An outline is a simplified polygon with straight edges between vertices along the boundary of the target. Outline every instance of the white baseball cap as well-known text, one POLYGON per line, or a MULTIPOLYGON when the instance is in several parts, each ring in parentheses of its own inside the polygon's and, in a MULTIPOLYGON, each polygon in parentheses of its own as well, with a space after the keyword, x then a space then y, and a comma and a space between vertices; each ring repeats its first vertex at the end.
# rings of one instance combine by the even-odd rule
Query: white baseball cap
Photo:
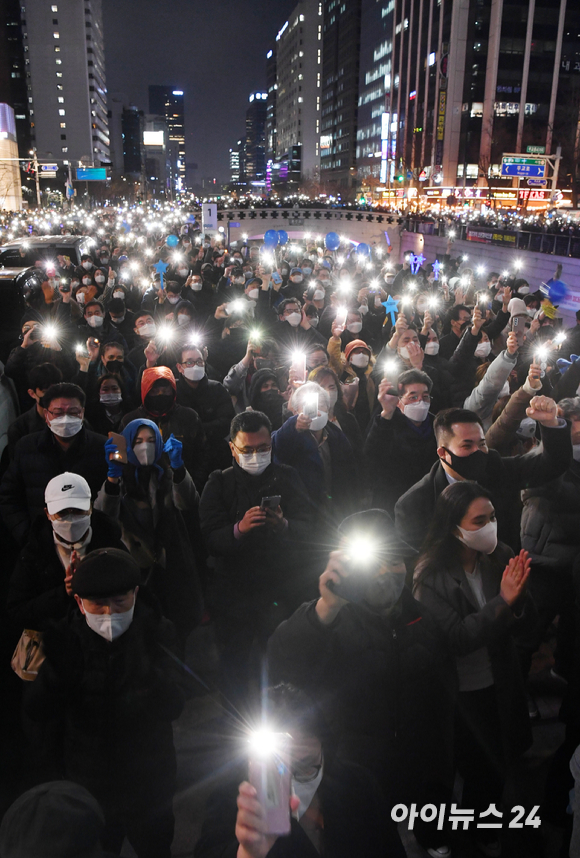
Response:
POLYGON ((64 509, 73 508, 88 511, 91 505, 91 490, 87 481, 80 474, 65 472, 51 479, 45 488, 45 502, 50 516, 64 509))

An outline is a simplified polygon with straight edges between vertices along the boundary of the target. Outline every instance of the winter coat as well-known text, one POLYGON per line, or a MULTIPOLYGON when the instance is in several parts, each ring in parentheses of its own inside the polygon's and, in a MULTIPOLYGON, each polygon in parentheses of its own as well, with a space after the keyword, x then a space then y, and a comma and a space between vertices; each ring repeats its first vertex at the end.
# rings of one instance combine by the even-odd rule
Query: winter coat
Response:
MULTIPOLYGON (((45 515, 40 515, 34 522, 25 546, 20 554, 9 584, 6 609, 7 617, 17 630, 30 629, 42 631, 51 620, 58 620, 65 617, 72 603, 72 597, 67 595, 64 582, 65 572, 54 539, 52 525, 45 515)), ((102 548, 126 549, 121 540, 121 529, 117 523, 98 510, 93 510, 90 519, 92 533, 90 541, 86 547, 86 553, 102 548)))
POLYGON ((535 566, 546 567, 571 567, 580 552, 580 463, 573 461, 569 469, 559 478, 539 487, 527 490, 522 493, 523 509, 521 520, 521 537, 522 545, 530 554, 535 566))
POLYGON ((30 683, 25 705, 26 714, 34 721, 56 720, 63 729, 63 775, 87 788, 107 812, 123 813, 157 811, 159 805, 170 800, 174 792, 176 763, 171 722, 180 716, 183 706, 183 698, 174 678, 174 663, 161 647, 171 646, 172 636, 171 624, 161 616, 158 606, 143 586, 137 595, 133 620, 127 631, 110 643, 88 627, 85 618, 75 606, 66 618, 44 633, 43 642, 46 658, 34 683, 30 683))
MULTIPOLYGON (((519 494, 522 489, 541 486, 565 472, 570 465, 571 455, 570 429, 567 425, 559 428, 541 428, 543 448, 522 455, 511 457, 501 457, 494 449, 488 452, 489 459, 485 477, 480 483, 492 493, 499 525, 499 538, 515 550, 519 547, 519 523, 521 510, 519 494)), ((401 537, 418 550, 428 530, 432 519, 437 499, 449 483, 442 465, 438 461, 428 473, 399 499, 395 507, 396 526, 401 537)))
POLYGON ((373 507, 382 508, 392 514, 397 500, 427 473, 437 460, 437 445, 433 431, 433 419, 431 415, 417 428, 397 407, 390 420, 384 419, 378 412, 371 422, 365 445, 367 468, 373 490, 373 507))
POLYGON ((64 472, 78 473, 86 479, 95 497, 106 476, 107 468, 104 450, 105 437, 82 427, 65 452, 47 426, 43 431, 22 438, 16 445, 13 459, 0 484, 0 514, 16 540, 23 545, 31 524, 37 516, 43 512, 45 506, 44 493, 47 484, 54 477, 64 472))
POLYGON ((515 368, 517 361, 517 354, 512 356, 505 349, 490 363, 482 379, 466 398, 462 407, 477 414, 483 422, 484 429, 488 429, 491 425, 491 417, 493 409, 499 397, 501 391, 511 372, 515 368))
POLYGON ((214 570, 208 586, 208 601, 214 610, 239 618, 247 617, 249 612, 263 612, 276 601, 297 605, 304 597, 304 588, 310 585, 305 579, 304 562, 312 535, 313 511, 304 486, 293 468, 278 464, 270 464, 261 475, 250 475, 235 462, 232 468, 212 473, 204 489, 200 504, 201 529, 210 555, 214 557, 214 570), (235 526, 250 508, 260 505, 262 498, 281 495, 280 505, 288 525, 281 533, 265 527, 255 528, 236 539, 235 526))
POLYGON ((268 644, 270 682, 291 682, 307 692, 319 706, 331 733, 331 740, 340 759, 366 767, 378 778, 389 800, 395 803, 416 800, 427 781, 449 782, 452 778, 451 759, 452 714, 455 691, 453 664, 440 629, 406 587, 392 610, 384 614, 376 613, 360 605, 349 603, 342 608, 334 622, 325 627, 317 617, 315 601, 303 605, 275 631, 268 644))
POLYGON ((46 421, 38 412, 36 403, 30 408, 18 417, 8 428, 7 434, 8 440, 8 451, 10 458, 13 458, 16 444, 22 438, 26 436, 43 430, 46 426, 46 421))
POLYGON ((540 390, 535 391, 526 381, 523 386, 513 393, 499 417, 491 424, 486 433, 486 441, 489 448, 497 451, 502 455, 506 455, 512 447, 516 432, 521 422, 526 416, 526 410, 532 398, 541 392, 540 390))
MULTIPOLYGON (((415 592, 420 604, 426 606, 439 624, 454 655, 461 658, 483 647, 488 651, 497 699, 504 755, 506 760, 515 758, 530 746, 532 740, 524 684, 513 637, 520 627, 535 623, 537 613, 531 597, 527 595, 523 603, 512 610, 499 594, 502 576, 507 563, 514 553, 506 546, 500 543, 491 555, 479 555, 483 591, 487 601, 483 609, 479 607, 462 566, 452 564, 420 579, 415 592)), ((416 581, 422 568, 420 559, 415 574, 416 581)))
POLYGON ((226 439, 229 435, 230 425, 235 413, 231 397, 222 384, 205 376, 199 381, 197 387, 193 388, 189 386, 186 379, 180 375, 176 383, 177 395, 177 402, 194 410, 200 418, 208 445, 209 461, 208 469, 212 471, 216 468, 228 467, 231 459, 231 454, 226 439))
POLYGON ((323 518, 330 516, 336 525, 348 515, 355 511, 358 497, 358 476, 356 463, 351 446, 343 432, 330 422, 325 427, 331 462, 331 486, 330 497, 326 497, 324 490, 324 474, 323 463, 317 440, 310 431, 298 432, 296 428, 297 416, 291 416, 272 436, 273 457, 275 462, 289 465, 296 470, 305 486, 313 504, 323 518))

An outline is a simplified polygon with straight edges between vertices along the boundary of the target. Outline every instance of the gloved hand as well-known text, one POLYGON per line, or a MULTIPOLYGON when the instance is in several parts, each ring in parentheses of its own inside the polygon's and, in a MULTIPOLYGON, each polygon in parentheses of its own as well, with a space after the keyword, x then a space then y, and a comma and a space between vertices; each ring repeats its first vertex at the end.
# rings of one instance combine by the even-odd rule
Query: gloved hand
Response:
POLYGON ((108 467, 107 476, 113 478, 120 478, 123 473, 123 464, 120 462, 110 458, 113 454, 118 452, 118 448, 113 439, 109 438, 105 443, 104 447, 105 451, 105 455, 108 467))
POLYGON ((579 358, 576 354, 570 354, 570 360, 568 360, 561 358, 556 361, 556 363, 562 375, 569 369, 573 362, 576 362, 579 358))
POLYGON ((172 469, 175 470, 183 466, 182 450, 183 446, 182 442, 175 438, 172 433, 166 442, 163 449, 168 455, 170 463, 172 469))

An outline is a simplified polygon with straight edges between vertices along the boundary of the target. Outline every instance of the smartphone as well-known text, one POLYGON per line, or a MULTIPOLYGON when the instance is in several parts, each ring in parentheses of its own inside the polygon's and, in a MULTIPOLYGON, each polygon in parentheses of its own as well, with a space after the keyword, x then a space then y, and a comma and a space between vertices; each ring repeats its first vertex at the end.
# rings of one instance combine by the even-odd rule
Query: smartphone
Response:
POLYGON ((266 816, 266 830, 267 834, 284 835, 289 834, 291 829, 290 815, 291 771, 289 766, 291 737, 287 734, 281 733, 274 733, 271 738, 274 748, 253 749, 249 761, 249 781, 257 792, 257 799, 264 809, 266 816))
POLYGON ((357 604, 361 603, 364 599, 367 593, 368 587, 368 580, 363 577, 357 575, 341 578, 340 585, 331 580, 327 582, 328 588, 338 596, 345 599, 350 602, 357 604))
POLYGON ((37 342, 41 340, 42 336, 42 330, 40 326, 36 325, 33 329, 30 335, 29 342, 37 342))
POLYGON ((276 285, 280 285, 282 282, 282 278, 280 274, 276 271, 274 271, 271 275, 271 279, 276 285))
POLYGON ((514 316, 512 319, 512 330, 516 335, 517 342, 519 347, 523 346, 525 337, 525 323, 526 319, 522 316, 514 316))
POLYGON ((63 283, 59 284, 59 289, 60 293, 70 293, 71 289, 70 284, 66 283, 63 283))
POLYGON ((109 460, 113 460, 125 464, 127 463, 127 446, 125 437, 121 434, 114 432, 108 432, 108 438, 113 440, 117 447, 118 452, 109 455, 109 460))
POLYGON ((292 357, 291 367, 295 372, 295 382, 302 384, 306 381, 306 354, 297 352, 292 357))
POLYGON ((281 496, 270 496, 261 498, 260 508, 263 510, 269 509, 273 511, 277 510, 280 505, 281 501, 281 496))
POLYGON ((318 416, 319 404, 319 399, 318 394, 314 394, 308 397, 304 404, 303 411, 304 415, 310 419, 314 419, 318 416))

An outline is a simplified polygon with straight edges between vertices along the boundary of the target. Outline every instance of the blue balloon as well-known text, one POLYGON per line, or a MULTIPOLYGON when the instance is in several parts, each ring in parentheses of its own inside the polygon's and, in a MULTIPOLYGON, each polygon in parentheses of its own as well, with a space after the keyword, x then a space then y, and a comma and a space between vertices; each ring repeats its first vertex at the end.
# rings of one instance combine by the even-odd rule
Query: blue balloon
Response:
POLYGON ((167 246, 172 247, 176 247, 179 241, 178 237, 173 234, 171 234, 167 236, 166 241, 167 246))
POLYGON ((334 251, 338 249, 340 245, 340 236, 335 232, 328 232, 325 237, 325 247, 330 250, 334 251))
POLYGON ((365 243, 359 243, 356 250, 357 254, 364 256, 370 256, 371 251, 369 245, 365 243))
POLYGON ((288 233, 284 230, 282 229, 277 231, 278 237, 278 242, 280 245, 284 245, 288 243, 289 239, 288 233))
POLYGON ((568 294, 568 287, 562 280, 552 280, 548 282, 549 289, 548 294, 550 301, 554 304, 561 302, 568 294))
POLYGON ((265 232, 264 239, 264 245, 271 247, 275 247, 278 243, 278 233, 275 229, 270 229, 265 232))
POLYGON ((122 227, 125 233, 127 233, 131 231, 131 227, 129 223, 127 221, 123 221, 122 223, 122 227))

